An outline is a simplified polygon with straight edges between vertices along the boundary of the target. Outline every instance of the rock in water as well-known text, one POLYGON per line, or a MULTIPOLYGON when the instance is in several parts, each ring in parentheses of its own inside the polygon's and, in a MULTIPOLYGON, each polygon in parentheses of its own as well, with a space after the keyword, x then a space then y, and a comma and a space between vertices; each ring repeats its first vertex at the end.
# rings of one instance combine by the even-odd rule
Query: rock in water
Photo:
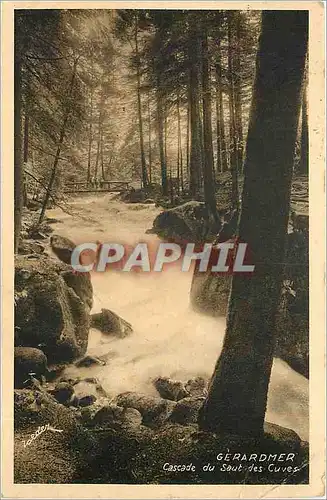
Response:
POLYGON ((55 262, 45 256, 41 255, 39 259, 32 261, 23 256, 17 256, 15 264, 15 346, 41 347, 46 355, 49 363, 62 363, 71 361, 84 355, 87 349, 89 329, 90 296, 78 289, 78 280, 90 280, 90 276, 75 276, 75 283, 74 288, 67 285, 65 279, 72 270, 63 264, 55 262), (74 291, 77 290, 80 296, 74 291))
POLYGON ((162 398, 174 401, 177 401, 189 395, 185 388, 183 383, 180 381, 173 380, 167 377, 159 377, 154 380, 153 384, 162 398))
POLYGON ((72 400, 74 394, 74 390, 72 385, 70 383, 66 382, 59 382, 51 392, 55 399, 60 403, 66 405, 64 404, 69 404, 72 400))
POLYGON ((94 365, 98 365, 102 366, 106 365, 106 362, 102 360, 101 359, 90 355, 87 355, 82 358, 78 360, 75 362, 75 366, 80 367, 88 367, 94 365))
POLYGON ((71 256, 73 251, 76 246, 74 242, 67 238, 56 234, 53 234, 50 239, 50 244, 51 248, 58 258, 63 262, 70 265, 71 263, 71 256))
POLYGON ((206 396, 207 392, 207 388, 208 382, 202 377, 196 377, 191 379, 185 384, 185 388, 189 396, 206 396))
POLYGON ((147 232, 156 234, 163 238, 170 238, 178 242, 192 242, 196 243, 205 241, 208 237, 214 239, 221 226, 220 222, 214 225, 209 224, 209 219, 207 209, 204 203, 195 201, 190 201, 179 206, 164 211, 157 216, 153 223, 153 228, 147 232))
POLYGON ((39 380, 42 380, 42 376, 46 376, 48 373, 47 358, 43 352, 39 349, 30 347, 15 347, 14 352, 14 384, 15 388, 24 388, 24 382, 29 378, 31 373, 32 375, 39 380))
POLYGON ((91 314, 91 326, 99 330, 103 333, 108 334, 112 334, 120 338, 124 338, 133 332, 132 325, 112 311, 108 309, 102 309, 101 313, 91 314))

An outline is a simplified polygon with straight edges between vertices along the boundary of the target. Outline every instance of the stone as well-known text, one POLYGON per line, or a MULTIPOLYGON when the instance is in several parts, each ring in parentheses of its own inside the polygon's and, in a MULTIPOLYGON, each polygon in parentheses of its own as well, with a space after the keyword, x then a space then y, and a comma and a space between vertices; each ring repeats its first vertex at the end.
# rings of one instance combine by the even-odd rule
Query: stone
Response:
POLYGON ((78 406, 83 407, 89 406, 93 404, 96 400, 96 396, 91 394, 83 397, 78 398, 77 403, 78 406))
POLYGON ((15 388, 20 388, 24 387, 24 382, 29 379, 31 374, 38 380, 42 380, 42 376, 45 377, 48 373, 47 358, 43 352, 39 349, 30 347, 15 347, 14 352, 14 384, 15 388))
POLYGON ((207 209, 203 202, 189 201, 179 206, 165 210, 156 217, 153 223, 153 228, 147 232, 153 233, 164 239, 168 238, 178 243, 187 243, 191 242, 198 243, 202 243, 210 239, 214 239, 218 232, 221 226, 220 222, 213 224, 209 219, 207 209))
POLYGON ((296 432, 288 428, 283 427, 276 424, 264 421, 264 429, 265 437, 272 440, 277 443, 283 444, 284 445, 288 443, 290 447, 294 448, 294 445, 300 447, 301 439, 296 432))
POLYGON ((26 390, 14 391, 14 413, 15 417, 14 450, 14 483, 38 483, 45 484, 58 483, 65 484, 73 482, 80 470, 88 467, 98 452, 98 444, 95 438, 77 422, 75 413, 70 409, 60 404, 50 395, 45 392, 26 390), (38 430, 39 435, 33 438, 38 430))
POLYGON ((187 381, 186 385, 185 383, 185 388, 189 396, 206 396, 207 392, 207 388, 208 384, 207 380, 202 377, 196 377, 187 381))
POLYGON ((63 262, 67 264, 71 264, 71 256, 74 249, 76 245, 73 241, 68 238, 61 236, 57 234, 53 234, 50 239, 50 245, 52 250, 59 259, 63 262))
POLYGON ((205 398, 200 396, 196 396, 194 397, 187 397, 178 401, 170 417, 170 421, 176 423, 183 425, 197 424, 199 411, 202 406, 204 402, 205 398))
POLYGON ((23 255, 36 254, 41 254, 45 251, 45 247, 41 244, 33 241, 29 241, 23 240, 19 245, 18 249, 18 253, 23 255))
POLYGON ((88 367, 96 365, 104 366, 107 363, 99 358, 89 355, 85 355, 84 357, 80 359, 75 362, 75 366, 80 367, 88 367))
POLYGON ((74 389, 72 385, 70 383, 66 382, 59 382, 51 392, 51 393, 58 402, 65 405, 70 404, 72 401, 74 393, 74 389))
POLYGON ((139 411, 142 416, 142 424, 154 428, 160 426, 167 422, 176 404, 175 402, 166 400, 160 397, 150 396, 134 392, 125 392, 115 397, 113 401, 114 404, 127 408, 133 408, 139 411))
MULTIPOLYGON (((41 255, 38 260, 29 260, 24 256, 16 256, 15 265, 15 345, 25 347, 40 347, 47 357, 50 364, 57 364, 69 362, 84 355, 87 349, 90 321, 89 317, 90 303, 89 297, 80 293, 81 297, 77 295, 73 287, 68 286, 61 273, 71 272, 64 264, 53 262, 49 257, 41 255)), ((87 277, 75 277, 84 281, 87 277)))
POLYGON ((189 395, 185 388, 183 383, 180 381, 173 380, 167 377, 159 377, 154 380, 153 384, 158 392, 162 398, 174 401, 177 401, 189 395))
POLYGON ((120 338, 123 338, 131 334, 133 331, 132 325, 112 311, 108 309, 103 308, 100 313, 96 313, 91 315, 91 327, 95 328, 106 334, 111 334, 120 338))

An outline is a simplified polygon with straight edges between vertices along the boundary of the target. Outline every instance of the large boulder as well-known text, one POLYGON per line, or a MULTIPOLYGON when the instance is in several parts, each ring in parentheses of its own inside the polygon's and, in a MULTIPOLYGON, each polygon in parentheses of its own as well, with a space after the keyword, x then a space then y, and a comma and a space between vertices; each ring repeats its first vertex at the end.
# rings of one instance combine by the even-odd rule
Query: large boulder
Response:
POLYGON ((65 237, 61 236, 57 234, 53 234, 50 239, 50 244, 51 248, 57 257, 63 262, 67 264, 71 264, 71 256, 74 249, 76 245, 73 241, 65 237))
POLYGON ((179 206, 161 212, 156 218, 153 223, 153 228, 146 232, 153 233, 164 239, 170 239, 179 242, 188 242, 201 243, 209 239, 213 239, 219 231, 221 226, 220 222, 213 224, 209 219, 207 208, 203 202, 193 201, 189 201, 179 206))
POLYGON ((17 256, 15 264, 15 346, 34 347, 41 348, 46 355, 49 363, 69 362, 85 354, 88 342, 89 324, 89 313, 92 302, 90 276, 85 274, 70 276, 73 272, 69 267, 61 263, 56 263, 48 257, 40 255, 37 259, 28 259, 23 256, 17 256))

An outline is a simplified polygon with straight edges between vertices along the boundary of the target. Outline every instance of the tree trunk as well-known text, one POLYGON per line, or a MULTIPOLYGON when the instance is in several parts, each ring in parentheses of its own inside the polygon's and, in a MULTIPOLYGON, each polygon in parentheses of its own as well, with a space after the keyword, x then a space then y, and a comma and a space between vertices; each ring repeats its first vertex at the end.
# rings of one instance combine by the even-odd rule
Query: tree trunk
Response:
POLYGON ((75 79, 77 70, 78 58, 76 58, 74 62, 73 70, 69 89, 67 99, 68 97, 68 102, 61 129, 57 148, 55 156, 52 170, 48 186, 46 192, 42 207, 39 218, 38 223, 41 224, 44 218, 45 213, 51 193, 52 189, 56 176, 57 169, 60 157, 61 149, 64 141, 66 130, 67 123, 70 115, 72 103, 71 102, 71 98, 74 86, 75 79))
POLYGON ((97 179, 98 175, 98 171, 100 159, 101 139, 101 118, 102 112, 100 108, 99 114, 98 129, 97 148, 95 165, 94 176, 95 180, 97 179))
POLYGON ((20 238, 23 202, 23 180, 22 135, 22 66, 21 55, 18 41, 16 41, 15 46, 14 71, 14 252, 17 253, 20 238))
POLYGON ((233 276, 225 340, 222 353, 216 365, 206 401, 200 413, 199 422, 202 429, 208 429, 217 433, 229 433, 247 436, 260 436, 263 432, 263 427, 275 340, 275 318, 281 290, 284 257, 289 211, 293 161, 301 99, 301 88, 304 70, 308 33, 308 11, 264 11, 262 17, 262 29, 259 45, 247 143, 247 154, 245 164, 245 177, 239 231, 240 241, 247 242, 252 255, 255 271, 251 276, 239 274, 233 276))
POLYGON ((212 130, 211 101, 210 71, 208 47, 208 39, 205 24, 203 22, 202 29, 203 34, 202 45, 202 80, 203 102, 203 126, 204 148, 204 190, 205 202, 208 212, 213 218, 215 222, 218 220, 215 195, 215 184, 213 175, 214 167, 213 153, 212 130))
POLYGON ((27 109, 25 110, 24 123, 24 133, 23 152, 23 162, 26 163, 28 162, 29 150, 29 115, 27 109))
POLYGON ((201 48, 201 42, 197 27, 191 31, 189 43, 189 64, 190 68, 189 89, 190 115, 190 138, 191 142, 190 157, 190 192, 193 198, 197 198, 199 191, 199 180, 202 170, 201 134, 200 125, 199 94, 200 96, 199 83, 199 68, 201 48))
MULTIPOLYGON (((168 147, 168 143, 167 139, 168 133, 168 111, 167 102, 165 102, 164 113, 164 147, 165 161, 168 169, 168 151, 167 153, 168 147)), ((172 174, 171 170, 171 166, 170 169, 170 173, 172 174)))
POLYGON ((186 172, 188 184, 190 187, 190 104, 188 99, 187 108, 187 121, 186 140, 186 172))
POLYGON ((221 117, 220 106, 220 86, 218 77, 219 71, 218 64, 216 64, 216 77, 215 84, 216 82, 215 89, 216 93, 215 97, 216 111, 216 131, 217 157, 216 170, 217 174, 223 171, 222 160, 222 147, 221 128, 220 115, 221 117))
POLYGON ((230 10, 228 14, 228 67, 229 89, 229 108, 230 140, 230 165, 232 180, 231 205, 233 209, 237 209, 239 205, 238 184, 238 168, 237 145, 237 134, 235 116, 235 99, 234 76, 233 59, 232 36, 232 18, 233 14, 230 10))
MULTIPOLYGON (((24 167, 27 162, 28 162, 29 156, 29 112, 26 105, 24 120, 24 130, 23 151, 23 159, 24 167)), ((24 171, 23 172, 23 206, 27 206, 28 199, 27 198, 27 194, 26 177, 24 171)))
POLYGON ((102 88, 99 109, 98 126, 97 143, 97 147, 94 176, 96 181, 98 177, 99 165, 100 164, 101 166, 101 149, 102 145, 101 145, 103 130, 103 125, 104 111, 106 98, 105 97, 105 91, 103 86, 102 88))
POLYGON ((146 163, 144 146, 143 129, 142 105, 141 98, 141 86, 140 63, 140 58, 138 46, 138 19, 136 16, 135 27, 135 31, 134 35, 135 41, 136 68, 137 84, 137 93, 138 115, 139 132, 140 148, 141 163, 142 175, 142 184, 145 189, 148 185, 148 177, 146 163))
POLYGON ((150 99, 150 93, 148 93, 148 147, 149 153, 148 151, 149 165, 149 181, 151 185, 152 183, 152 147, 151 143, 152 139, 151 122, 151 118, 150 99))
POLYGON ((222 72, 221 49, 221 44, 219 39, 217 45, 217 52, 216 75, 216 87, 217 97, 218 103, 219 117, 217 115, 217 125, 219 123, 220 142, 221 154, 221 171, 223 172, 228 169, 227 160, 226 135, 225 137, 225 127, 224 108, 223 103, 222 80, 222 72))
POLYGON ((177 99, 177 126, 178 124, 177 131, 178 152, 177 159, 177 166, 178 188, 178 193, 180 192, 180 186, 183 192, 183 182, 182 161, 182 156, 181 135, 181 126, 180 105, 180 97, 178 92, 177 99))
POLYGON ((236 124, 237 144, 237 157, 238 171, 241 172, 243 163, 243 136, 242 113, 242 103, 241 80, 241 63, 240 59, 241 43, 241 14, 237 10, 235 14, 236 18, 236 42, 234 62, 234 76, 235 106, 235 120, 236 124))
POLYGON ((164 123, 163 106, 164 102, 162 93, 161 82, 158 76, 156 93, 157 101, 157 124, 158 136, 159 150, 161 170, 161 180, 162 192, 163 196, 168 196, 168 186, 167 169, 165 153, 164 134, 164 123))
POLYGON ((104 163, 103 138, 103 130, 101 131, 100 146, 100 151, 101 165, 101 169, 102 177, 103 181, 106 181, 106 177, 104 169, 104 163))
POLYGON ((299 170, 298 168, 299 173, 304 175, 308 175, 309 171, 309 139, 308 118, 307 95, 307 74, 306 74, 302 97, 302 102, 301 125, 301 146, 300 157, 299 170))
POLYGON ((87 183, 89 184, 91 177, 91 157, 92 147, 93 137, 93 133, 92 129, 93 125, 92 120, 93 122, 93 88, 91 89, 90 102, 90 115, 89 130, 88 151, 87 175, 87 183))

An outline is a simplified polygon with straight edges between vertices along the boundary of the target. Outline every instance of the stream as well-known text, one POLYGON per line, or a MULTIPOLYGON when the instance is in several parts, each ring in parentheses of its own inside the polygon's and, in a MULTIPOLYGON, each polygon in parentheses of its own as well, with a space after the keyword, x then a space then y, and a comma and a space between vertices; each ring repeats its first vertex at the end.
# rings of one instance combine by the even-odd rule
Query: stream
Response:
MULTIPOLYGON (((94 290, 94 306, 92 312, 100 312, 102 307, 111 309, 133 325, 134 333, 125 339, 111 338, 94 329, 90 329, 88 353, 95 356, 108 354, 109 360, 107 365, 84 368, 68 367, 64 374, 74 377, 96 377, 110 396, 126 391, 136 391, 153 395, 157 394, 150 380, 158 376, 165 376, 185 381, 194 376, 210 377, 221 351, 225 330, 225 318, 211 318, 192 311, 189 305, 189 293, 193 271, 181 272, 177 266, 159 273, 118 272, 92 273, 92 282, 94 290)), ((153 246, 159 243, 157 236, 145 234, 146 229, 151 228, 153 220, 162 211, 153 205, 126 204, 115 200, 115 195, 108 194, 72 199, 69 203, 78 214, 73 216, 62 212, 59 208, 48 210, 47 215, 58 219, 62 222, 53 225, 55 233, 70 238, 76 243, 101 241, 123 243, 133 245, 141 241, 153 246)), ((282 360, 275 358, 270 382, 266 420, 293 429, 305 440, 309 440, 309 383, 307 379, 293 370, 282 360)))

